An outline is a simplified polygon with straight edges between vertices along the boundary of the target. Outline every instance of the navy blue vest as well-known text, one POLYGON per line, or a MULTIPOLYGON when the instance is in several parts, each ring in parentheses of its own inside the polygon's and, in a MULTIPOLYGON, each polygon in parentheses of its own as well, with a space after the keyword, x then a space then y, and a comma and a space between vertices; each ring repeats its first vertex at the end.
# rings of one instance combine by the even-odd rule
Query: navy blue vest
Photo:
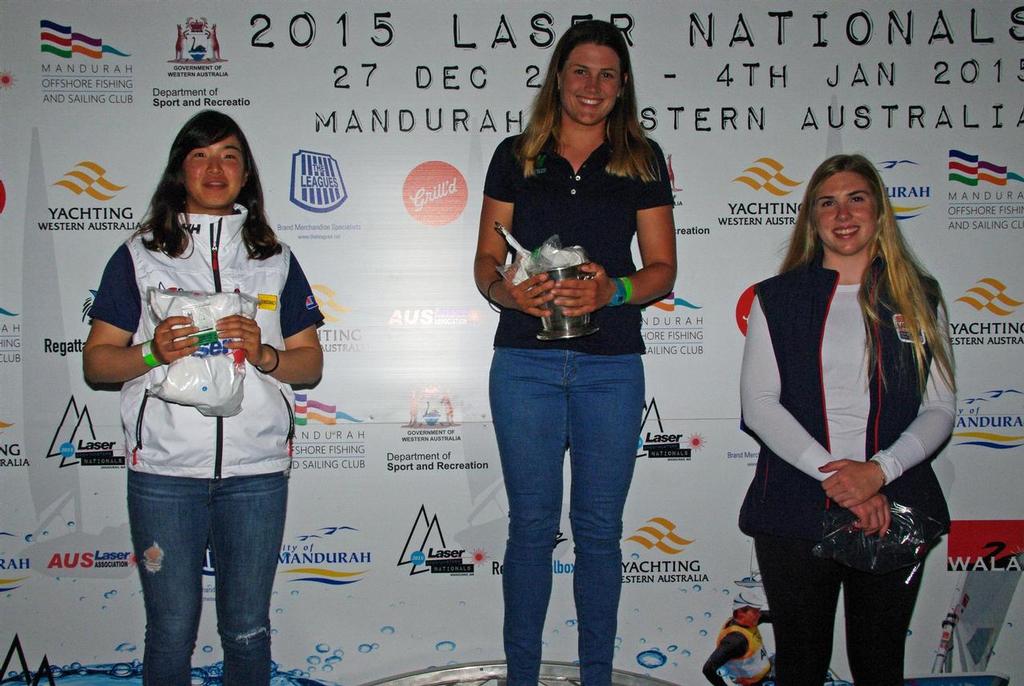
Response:
MULTIPOLYGON (((821 347, 826 319, 838 280, 838 273, 812 263, 769 279, 757 285, 758 298, 767 320, 781 381, 781 403, 822 446, 829 447, 821 364, 821 347)), ((765 534, 819 541, 822 533, 822 518, 828 502, 820 483, 773 453, 762 443, 755 474, 740 510, 739 526, 748 535, 765 534)), ((876 369, 871 370, 869 383, 870 401, 865 451, 868 457, 891 445, 917 416, 921 400, 916 367, 910 345, 899 341, 892 319, 892 311, 881 302, 875 304, 880 317, 877 327, 879 346, 876 369)), ((891 500, 917 509, 948 526, 950 513, 930 463, 931 456, 881 490, 891 500)))

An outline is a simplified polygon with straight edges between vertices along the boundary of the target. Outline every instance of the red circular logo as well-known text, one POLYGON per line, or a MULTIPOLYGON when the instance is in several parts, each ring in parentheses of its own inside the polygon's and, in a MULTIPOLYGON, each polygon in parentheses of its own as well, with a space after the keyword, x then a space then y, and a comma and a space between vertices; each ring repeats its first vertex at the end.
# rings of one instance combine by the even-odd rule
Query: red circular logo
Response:
POLYGON ((746 336, 749 315, 755 295, 755 284, 747 288, 740 296, 736 306, 736 323, 742 334, 746 336))
POLYGON ((442 226, 450 223, 461 215, 467 204, 468 194, 465 179, 456 167, 443 161, 428 161, 418 165, 408 174, 403 187, 403 200, 408 213, 420 223, 435 226, 442 226))
POLYGON ((5 187, 2 180, 0 180, 0 215, 4 211, 6 200, 6 192, 5 187))

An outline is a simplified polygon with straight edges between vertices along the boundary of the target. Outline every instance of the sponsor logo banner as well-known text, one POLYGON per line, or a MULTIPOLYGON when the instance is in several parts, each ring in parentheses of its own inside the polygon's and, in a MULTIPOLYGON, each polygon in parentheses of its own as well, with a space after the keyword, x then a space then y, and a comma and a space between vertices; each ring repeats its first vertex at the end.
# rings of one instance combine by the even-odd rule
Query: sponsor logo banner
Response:
POLYGON ((467 552, 465 548, 450 548, 446 543, 439 519, 437 515, 429 515, 425 505, 421 505, 397 562, 397 567, 408 567, 410 577, 426 573, 453 576, 473 576, 477 565, 484 563, 487 555, 481 550, 467 552))
POLYGON ((964 313, 965 309, 973 311, 981 319, 968 319, 973 312, 966 312, 966 316, 950 321, 951 341, 954 346, 983 346, 1024 345, 1024 322, 1020 321, 1021 308, 1024 303, 1016 287, 1008 285, 998 278, 987 276, 981 278, 961 296, 953 301, 954 305, 961 305, 952 314, 964 313))
POLYGON ((947 543, 947 571, 990 571, 994 572, 1013 571, 1019 573, 1021 569, 1022 552, 1024 552, 1024 520, 955 520, 951 522, 947 543))
POLYGON ((688 555, 682 560, 683 555, 695 541, 680 534, 678 524, 663 516, 655 516, 646 520, 629 536, 624 538, 625 547, 640 548, 624 558, 622 565, 622 584, 649 585, 685 583, 700 584, 711 581, 701 560, 688 555))

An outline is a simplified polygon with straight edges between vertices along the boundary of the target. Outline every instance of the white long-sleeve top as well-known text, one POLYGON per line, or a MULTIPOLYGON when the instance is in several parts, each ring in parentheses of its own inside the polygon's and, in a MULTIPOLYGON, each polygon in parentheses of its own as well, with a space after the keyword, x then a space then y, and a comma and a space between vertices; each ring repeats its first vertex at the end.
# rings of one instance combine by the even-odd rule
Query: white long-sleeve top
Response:
MULTIPOLYGON (((936 451, 950 435, 955 421, 956 405, 955 393, 943 379, 933 360, 918 415, 894 443, 873 456, 865 455, 867 423, 870 405, 866 355, 866 335, 857 295, 859 285, 838 285, 827 316, 821 353, 827 422, 831 452, 815 440, 780 403, 781 382, 768 325, 759 301, 755 298, 750 311, 741 372, 741 404, 744 421, 773 452, 814 479, 824 480, 831 474, 819 471, 819 467, 833 459, 874 460, 882 467, 888 484, 936 451)), ((940 330, 945 330, 945 322, 940 319, 940 330)))

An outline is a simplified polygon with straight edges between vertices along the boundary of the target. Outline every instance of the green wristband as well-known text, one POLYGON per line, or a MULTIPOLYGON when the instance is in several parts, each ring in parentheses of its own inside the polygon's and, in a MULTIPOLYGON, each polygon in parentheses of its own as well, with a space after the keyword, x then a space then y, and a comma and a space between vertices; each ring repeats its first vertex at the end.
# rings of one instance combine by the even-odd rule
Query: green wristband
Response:
POLYGON ((152 340, 148 340, 144 342, 143 341, 141 349, 143 359, 148 367, 153 368, 161 366, 163 364, 154 356, 152 348, 152 340))
POLYGON ((631 301, 633 294, 633 285, 631 279, 628 277, 619 277, 624 286, 625 290, 625 295, 624 299, 623 304, 627 304, 631 301))

